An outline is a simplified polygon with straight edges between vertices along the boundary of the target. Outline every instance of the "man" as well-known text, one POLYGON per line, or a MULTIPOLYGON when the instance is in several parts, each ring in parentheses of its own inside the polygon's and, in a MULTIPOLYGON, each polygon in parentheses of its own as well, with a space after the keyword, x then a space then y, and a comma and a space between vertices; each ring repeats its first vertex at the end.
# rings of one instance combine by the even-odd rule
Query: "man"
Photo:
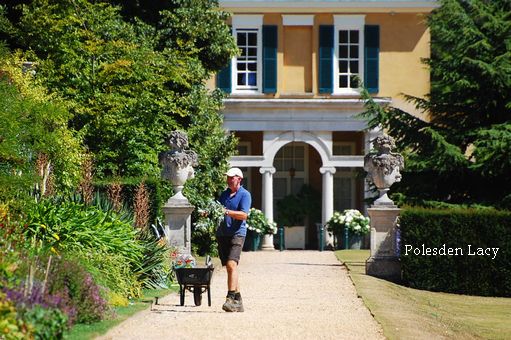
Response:
POLYGON ((219 201, 224 207, 224 219, 217 231, 217 237, 219 254, 222 265, 226 267, 228 277, 227 280, 228 291, 226 299, 222 309, 228 312, 243 312, 244 310, 238 283, 238 265, 240 257, 247 231, 246 222, 251 204, 251 194, 241 186, 243 175, 242 171, 238 168, 231 168, 226 174, 228 187, 220 196, 219 201))

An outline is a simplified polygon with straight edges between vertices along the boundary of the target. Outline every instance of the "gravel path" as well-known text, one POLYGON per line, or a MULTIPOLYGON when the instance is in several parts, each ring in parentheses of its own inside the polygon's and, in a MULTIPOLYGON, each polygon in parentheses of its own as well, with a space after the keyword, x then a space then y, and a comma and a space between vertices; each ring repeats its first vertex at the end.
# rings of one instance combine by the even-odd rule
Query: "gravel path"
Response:
POLYGON ((208 308, 206 292, 202 295, 202 306, 195 307, 192 293, 186 292, 185 306, 179 306, 179 294, 172 294, 160 299, 158 304, 133 316, 98 339, 279 339, 384 339, 380 325, 375 321, 357 294, 344 266, 340 265, 333 252, 303 251, 260 251, 242 253, 240 265, 240 283, 245 309, 245 313, 226 313, 221 309, 226 293, 226 268, 217 268, 214 273, 211 286, 212 306, 208 308))

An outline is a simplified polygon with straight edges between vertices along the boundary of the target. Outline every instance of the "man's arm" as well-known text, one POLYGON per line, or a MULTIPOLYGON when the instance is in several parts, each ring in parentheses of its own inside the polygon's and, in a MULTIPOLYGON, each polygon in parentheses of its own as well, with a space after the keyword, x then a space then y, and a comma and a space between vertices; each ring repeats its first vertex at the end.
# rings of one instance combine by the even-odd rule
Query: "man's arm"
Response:
POLYGON ((225 211, 225 215, 237 220, 245 220, 248 218, 248 214, 246 212, 242 211, 238 211, 226 209, 225 211))

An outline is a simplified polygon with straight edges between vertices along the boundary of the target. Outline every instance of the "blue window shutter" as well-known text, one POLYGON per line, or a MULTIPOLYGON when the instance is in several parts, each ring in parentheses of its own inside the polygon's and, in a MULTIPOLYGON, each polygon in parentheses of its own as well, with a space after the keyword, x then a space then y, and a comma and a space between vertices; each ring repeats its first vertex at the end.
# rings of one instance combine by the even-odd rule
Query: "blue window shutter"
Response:
POLYGON ((263 25, 263 34, 262 38, 263 42, 263 52, 262 50, 263 58, 263 93, 277 93, 277 48, 278 42, 278 27, 273 25, 263 25))
POLYGON ((379 63, 380 35, 379 33, 380 29, 378 25, 366 25, 364 33, 365 44, 364 49, 364 85, 367 89, 369 93, 377 93, 379 90, 379 63))
POLYGON ((319 30, 319 67, 318 74, 319 78, 318 81, 319 93, 333 93, 333 72, 334 42, 334 26, 330 25, 320 25, 319 30))
MULTIPOLYGON (((232 82, 231 71, 232 73, 231 66, 231 60, 229 60, 227 65, 217 73, 216 80, 217 88, 221 89, 224 93, 230 94, 232 91, 232 82)), ((230 26, 230 31, 232 35, 232 29, 230 26)))
POLYGON ((231 61, 229 61, 227 66, 225 67, 217 73, 217 87, 226 93, 231 93, 231 61))

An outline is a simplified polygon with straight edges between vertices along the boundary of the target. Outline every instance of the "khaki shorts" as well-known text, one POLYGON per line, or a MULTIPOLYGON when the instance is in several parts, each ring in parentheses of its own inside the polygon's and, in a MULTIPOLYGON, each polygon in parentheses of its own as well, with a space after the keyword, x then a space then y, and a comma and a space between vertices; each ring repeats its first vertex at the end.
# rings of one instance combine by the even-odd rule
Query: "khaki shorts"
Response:
POLYGON ((226 265, 228 260, 232 260, 239 263, 241 253, 245 239, 245 237, 241 236, 218 236, 217 239, 219 256, 223 267, 226 265))

